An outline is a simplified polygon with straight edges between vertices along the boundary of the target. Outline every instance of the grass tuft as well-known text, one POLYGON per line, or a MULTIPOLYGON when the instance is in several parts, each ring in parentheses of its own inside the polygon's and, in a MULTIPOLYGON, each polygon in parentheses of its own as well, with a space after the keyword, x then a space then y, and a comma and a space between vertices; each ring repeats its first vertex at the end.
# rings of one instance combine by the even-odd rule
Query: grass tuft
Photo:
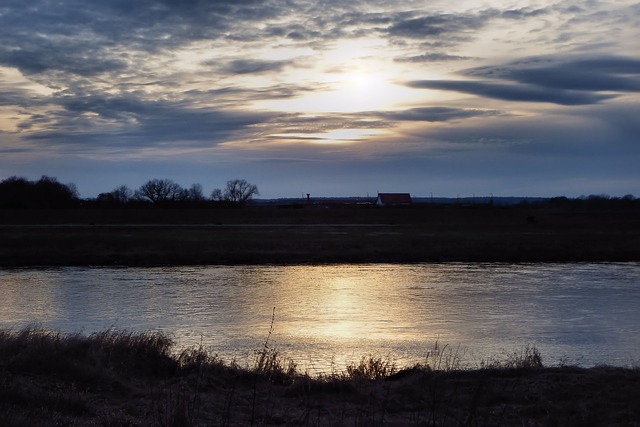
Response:
POLYGON ((279 352, 274 348, 270 346, 269 341, 271 337, 275 320, 275 307, 274 307, 269 331, 264 343, 262 349, 256 352, 255 364, 253 368, 253 372, 268 377, 273 382, 281 384, 292 382, 294 378, 298 375, 296 363, 292 360, 284 361, 280 356, 279 352))
POLYGON ((440 345, 439 339, 437 339, 434 344, 433 348, 426 353, 424 366, 423 364, 422 368, 428 371, 455 371, 463 368, 462 363, 464 353, 459 344, 457 347, 453 348, 446 344, 443 346, 440 345))
POLYGON ((370 356, 362 357, 358 363, 349 363, 346 367, 346 375, 347 379, 358 380, 379 380, 384 379, 398 372, 396 364, 388 359, 383 359, 382 357, 369 355, 370 356))
POLYGON ((481 362, 481 368, 486 369, 536 369, 545 367, 543 366, 541 354, 535 346, 526 345, 522 350, 513 353, 502 359, 494 359, 481 362))

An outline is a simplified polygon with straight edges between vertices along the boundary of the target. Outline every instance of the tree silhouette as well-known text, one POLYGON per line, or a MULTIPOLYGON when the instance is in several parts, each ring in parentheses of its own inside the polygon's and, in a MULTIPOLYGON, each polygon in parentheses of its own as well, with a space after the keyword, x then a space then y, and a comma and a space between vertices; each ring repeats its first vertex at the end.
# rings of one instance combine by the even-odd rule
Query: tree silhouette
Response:
POLYGON ((211 194, 211 199, 214 201, 224 201, 224 196, 221 189, 217 188, 213 190, 211 194))
POLYGON ((191 202, 202 202, 206 200, 206 199, 203 193, 203 189, 201 184, 195 183, 188 189, 184 191, 184 199, 191 202))
POLYGON ((184 196, 184 191, 180 185, 168 179, 152 179, 140 187, 136 192, 134 197, 140 200, 154 203, 158 203, 181 200, 184 196))
POLYGON ((129 202, 134 198, 134 193, 131 189, 124 185, 122 185, 107 193, 100 193, 97 198, 97 201, 101 203, 118 204, 124 204, 129 202))
POLYGON ((77 190, 74 184, 63 184, 58 182, 56 178, 46 176, 42 176, 38 181, 33 182, 23 178, 14 176, 0 182, 0 207, 17 208, 51 208, 68 207, 74 205, 78 200, 78 195, 77 190))
POLYGON ((250 199, 255 195, 259 195, 258 187, 255 185, 250 183, 243 179, 236 179, 227 181, 227 184, 224 190, 214 189, 211 195, 212 200, 219 201, 227 201, 237 203, 243 203, 250 199))
POLYGON ((31 207, 34 203, 32 192, 33 183, 22 177, 13 176, 4 180, 0 184, 0 207, 7 207, 16 208, 25 207, 31 207))

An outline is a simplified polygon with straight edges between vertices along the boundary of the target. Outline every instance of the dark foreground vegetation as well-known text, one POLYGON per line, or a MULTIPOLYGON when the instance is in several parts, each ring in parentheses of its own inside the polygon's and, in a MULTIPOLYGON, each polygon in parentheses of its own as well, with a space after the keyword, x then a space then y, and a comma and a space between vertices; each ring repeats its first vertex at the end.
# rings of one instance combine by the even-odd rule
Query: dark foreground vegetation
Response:
POLYGON ((226 363, 204 349, 192 348, 177 352, 168 336, 151 332, 135 334, 110 330, 89 335, 65 334, 35 328, 28 328, 18 331, 0 330, 0 426, 94 425, 111 426, 184 426, 207 425, 234 426, 286 425, 343 426, 585 426, 636 425, 640 419, 640 370, 636 368, 595 367, 586 369, 572 366, 544 367, 536 348, 528 348, 501 361, 486 362, 476 369, 462 369, 457 365, 455 354, 437 346, 425 353, 425 363, 401 369, 383 358, 369 356, 347 366, 341 371, 314 377, 298 371, 293 361, 284 361, 267 344, 255 353, 253 366, 238 366, 232 362, 226 363))

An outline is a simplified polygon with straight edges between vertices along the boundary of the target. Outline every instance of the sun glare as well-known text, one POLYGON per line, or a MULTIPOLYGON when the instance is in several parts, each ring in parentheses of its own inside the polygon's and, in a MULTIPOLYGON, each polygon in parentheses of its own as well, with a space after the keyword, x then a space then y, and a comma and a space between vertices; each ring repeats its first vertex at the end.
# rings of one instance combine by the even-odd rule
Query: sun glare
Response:
MULTIPOLYGON (((328 50, 313 56, 314 62, 319 65, 306 67, 304 59, 298 61, 299 66, 285 68, 275 76, 267 74, 264 78, 273 78, 272 84, 286 82, 294 88, 300 89, 293 92, 294 96, 255 100, 252 104, 255 109, 315 116, 326 114, 341 115, 341 123, 321 129, 313 128, 313 124, 298 132, 274 132, 268 136, 279 144, 353 145, 365 142, 370 143, 390 133, 390 129, 369 128, 361 123, 371 114, 374 122, 379 112, 402 110, 422 105, 441 95, 434 91, 415 90, 402 83, 417 77, 409 74, 390 58, 380 54, 384 45, 378 39, 342 42, 328 50)), ((433 77, 434 70, 420 70, 420 78, 433 77)), ((268 82, 259 82, 268 87, 268 82)))
POLYGON ((259 107, 278 111, 316 113, 326 112, 351 113, 369 111, 391 110, 405 104, 417 101, 415 92, 403 86, 391 82, 389 78, 383 74, 378 74, 362 72, 350 72, 342 74, 333 75, 317 83, 317 87, 326 88, 321 90, 295 98, 264 101, 259 103, 259 107))
POLYGON ((347 90, 351 90, 355 92, 363 91, 372 89, 375 82, 376 78, 375 76, 364 73, 358 72, 352 72, 344 75, 341 79, 344 86, 346 86, 347 90))
POLYGON ((279 81, 285 81, 292 85, 308 88, 298 96, 284 99, 262 99, 254 104, 257 108, 278 111, 304 113, 352 113, 356 112, 390 110, 407 107, 407 105, 421 102, 426 92, 408 88, 400 82, 406 78, 400 76, 402 69, 392 59, 380 55, 386 43, 378 39, 344 41, 314 57, 314 62, 321 65, 314 67, 296 67, 287 70, 277 77, 279 81))

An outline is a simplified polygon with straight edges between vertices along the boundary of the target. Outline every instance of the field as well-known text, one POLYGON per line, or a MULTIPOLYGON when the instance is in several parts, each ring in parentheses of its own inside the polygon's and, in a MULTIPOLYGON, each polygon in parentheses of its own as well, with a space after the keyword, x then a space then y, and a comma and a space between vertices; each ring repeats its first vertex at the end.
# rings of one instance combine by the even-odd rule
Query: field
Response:
POLYGON ((640 261, 640 216, 637 210, 587 210, 528 207, 450 206, 443 207, 427 205, 407 208, 379 208, 348 206, 290 208, 262 207, 179 209, 98 209, 0 211, 0 266, 126 265, 135 266, 214 264, 284 264, 374 262, 447 262, 451 261, 500 262, 640 261))

